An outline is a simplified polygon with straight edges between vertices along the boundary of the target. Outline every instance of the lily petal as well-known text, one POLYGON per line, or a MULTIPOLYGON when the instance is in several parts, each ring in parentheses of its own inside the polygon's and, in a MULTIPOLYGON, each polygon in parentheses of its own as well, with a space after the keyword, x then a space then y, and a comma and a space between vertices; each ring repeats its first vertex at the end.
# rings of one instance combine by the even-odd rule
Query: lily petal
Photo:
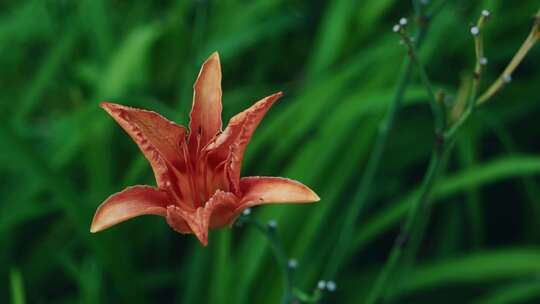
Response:
POLYGON ((276 203, 307 203, 316 202, 320 200, 319 196, 307 186, 297 181, 290 179, 278 177, 245 177, 240 180, 240 188, 243 195, 241 199, 240 204, 235 212, 236 214, 240 214, 244 209, 263 204, 276 203))
POLYGON ((198 77, 194 85, 194 92, 192 109, 190 115, 190 121, 189 125, 190 131, 189 140, 191 155, 196 155, 217 133, 221 131, 222 126, 221 115, 222 110, 221 69, 219 55, 215 51, 205 62, 202 66, 198 77))
POLYGON ((234 193, 239 193, 240 189, 240 177, 241 165, 246 147, 259 124, 269 109, 283 95, 282 91, 261 99, 249 108, 231 118, 230 122, 224 131, 207 147, 208 155, 208 160, 210 164, 218 164, 227 159, 227 164, 226 173, 234 193))
POLYGON ((203 245, 206 246, 208 242, 208 230, 211 228, 217 228, 225 225, 229 223, 231 218, 233 218, 235 209, 237 205, 238 199, 234 194, 218 190, 203 207, 199 207, 193 212, 181 208, 170 206, 171 211, 176 213, 186 221, 192 231, 203 245))
POLYGON ((105 109, 132 138, 134 140, 150 163, 154 172, 159 187, 163 188, 170 183, 170 176, 166 166, 169 165, 179 168, 179 171, 184 171, 185 163, 185 157, 177 151, 182 151, 182 144, 185 144, 187 130, 183 127, 172 122, 157 113, 150 111, 128 107, 112 103, 103 102, 99 105, 105 109))
POLYGON ((103 202, 97 209, 92 222, 90 230, 93 233, 101 231, 116 224, 138 216, 150 214, 164 216, 166 215, 166 206, 168 202, 168 197, 166 193, 150 186, 134 186, 112 195, 103 202))
POLYGON ((166 220, 170 227, 174 230, 178 232, 183 234, 192 233, 192 231, 183 216, 183 213, 179 211, 181 208, 175 205, 169 205, 167 208, 166 220))

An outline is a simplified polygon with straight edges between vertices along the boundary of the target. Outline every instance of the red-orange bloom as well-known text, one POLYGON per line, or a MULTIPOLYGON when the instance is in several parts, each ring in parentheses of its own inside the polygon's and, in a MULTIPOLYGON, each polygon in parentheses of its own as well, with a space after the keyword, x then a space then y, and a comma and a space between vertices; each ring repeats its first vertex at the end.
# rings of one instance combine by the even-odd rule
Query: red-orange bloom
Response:
POLYGON ((157 182, 157 187, 139 185, 130 187, 109 197, 97 209, 91 227, 91 232, 98 232, 123 221, 142 215, 150 214, 163 216, 173 229, 181 233, 194 233, 203 245, 207 245, 209 229, 231 225, 244 209, 261 204, 274 203, 306 203, 318 201, 319 197, 305 185, 293 180, 277 177, 240 177, 241 165, 245 149, 258 125, 273 103, 283 96, 280 92, 262 99, 246 110, 231 118, 227 127, 222 132, 221 111, 221 68, 218 54, 214 53, 203 65, 194 86, 194 93, 192 110, 190 115, 189 132, 185 128, 166 119, 157 113, 106 102, 100 104, 133 139, 150 163, 157 182))

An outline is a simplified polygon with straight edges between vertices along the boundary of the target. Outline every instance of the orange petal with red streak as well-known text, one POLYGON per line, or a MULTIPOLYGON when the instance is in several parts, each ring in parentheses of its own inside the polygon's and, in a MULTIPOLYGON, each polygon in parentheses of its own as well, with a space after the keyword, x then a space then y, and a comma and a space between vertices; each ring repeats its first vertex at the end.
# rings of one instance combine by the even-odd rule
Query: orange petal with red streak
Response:
POLYGON ((163 189, 169 180, 168 174, 167 165, 182 169, 185 165, 185 159, 181 153, 181 146, 185 141, 186 134, 187 130, 183 127, 172 122, 157 113, 150 111, 128 107, 112 103, 102 102, 101 105, 134 140, 150 163, 155 174, 158 185, 163 189))
POLYGON ((222 123, 221 118, 222 106, 221 97, 222 99, 221 80, 222 76, 219 56, 216 51, 208 58, 202 66, 198 77, 194 85, 194 94, 189 126, 190 130, 189 140, 191 153, 194 155, 206 145, 217 133, 221 131, 222 123))
POLYGON ((210 228, 217 228, 228 224, 233 215, 239 199, 233 193, 218 190, 203 207, 199 207, 193 212, 187 211, 181 208, 175 207, 174 212, 178 213, 187 223, 190 229, 205 247, 208 243, 208 232, 210 228))
POLYGON ((168 202, 168 197, 166 193, 150 186, 134 186, 112 195, 103 202, 97 209, 92 222, 90 230, 93 233, 101 231, 119 223, 141 215, 156 215, 165 216, 166 212, 166 206, 168 202))
POLYGON ((230 122, 222 134, 217 137, 213 143, 209 144, 207 148, 208 154, 208 158, 211 163, 219 163, 227 159, 227 164, 226 173, 232 187, 233 192, 238 193, 239 189, 241 165, 246 147, 256 129, 267 112, 271 107, 284 93, 279 92, 264 98, 257 102, 249 108, 231 118, 230 122))
POLYGON ((312 190, 310 188, 299 182, 291 179, 278 177, 245 177, 240 180, 240 188, 243 195, 238 208, 235 212, 238 216, 244 209, 258 205, 274 203, 276 204, 285 203, 309 203, 316 202, 320 200, 319 196, 312 190))

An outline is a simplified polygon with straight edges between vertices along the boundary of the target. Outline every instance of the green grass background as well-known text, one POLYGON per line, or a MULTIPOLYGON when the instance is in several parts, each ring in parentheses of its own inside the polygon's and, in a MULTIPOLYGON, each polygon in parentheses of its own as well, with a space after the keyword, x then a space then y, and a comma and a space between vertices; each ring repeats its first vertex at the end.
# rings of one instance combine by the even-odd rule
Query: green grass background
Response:
MULTIPOLYGON (((219 51, 222 60, 224 121, 266 95, 282 90, 287 94, 267 115, 248 148, 243 175, 279 175, 297 179, 312 187, 323 198, 318 204, 298 206, 266 206, 254 209, 254 216, 263 221, 278 220, 278 233, 288 254, 300 262, 295 277, 298 287, 312 291, 320 278, 336 280, 337 292, 326 294, 322 303, 362 303, 385 259, 426 168, 433 141, 432 120, 425 91, 416 77, 411 81, 372 190, 371 207, 358 219, 347 254, 341 261, 330 260, 344 218, 351 206, 380 122, 391 101, 405 51, 390 28, 401 17, 413 14, 410 1, 368 0, 301 1, 269 0, 177 1, 31 0, 1 2, 0 12, 0 303, 15 303, 277 303, 282 295, 281 273, 264 238, 248 226, 211 232, 209 246, 204 249, 193 236, 176 235, 159 217, 140 217, 95 235, 88 233, 94 209, 109 195, 129 185, 155 183, 149 166, 129 137, 97 105, 104 100, 155 110, 182 124, 187 124, 194 82, 201 64, 212 51, 219 51), (323 276, 330 262, 339 265, 338 275, 331 279, 323 276)), ((540 47, 535 47, 513 76, 513 83, 475 114, 461 133, 447 170, 437 185, 432 216, 419 257, 405 283, 392 289, 399 303, 532 303, 540 300, 540 96, 540 47)), ((471 73, 475 54, 469 28, 484 7, 493 13, 485 32, 486 55, 489 59, 483 88, 499 74, 527 35, 539 1, 482 1, 448 0, 432 23, 420 55, 436 87, 454 96, 461 79, 471 73)))

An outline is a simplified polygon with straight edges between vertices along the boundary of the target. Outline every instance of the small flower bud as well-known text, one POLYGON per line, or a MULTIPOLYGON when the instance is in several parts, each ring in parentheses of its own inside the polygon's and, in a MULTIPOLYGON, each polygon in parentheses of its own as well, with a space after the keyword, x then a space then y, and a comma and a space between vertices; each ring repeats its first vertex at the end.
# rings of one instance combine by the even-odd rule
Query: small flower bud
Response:
POLYGON ((408 21, 407 18, 403 18, 405 17, 401 18, 400 17, 399 23, 402 27, 403 26, 407 25, 408 21))
POLYGON ((326 288, 331 292, 335 291, 336 290, 336 286, 335 282, 331 281, 328 281, 326 284, 326 288))
POLYGON ((320 280, 319 282, 318 280, 317 287, 318 289, 323 290, 326 288, 326 282, 324 280, 320 280))
POLYGON ((278 224, 277 225, 277 221, 275 220, 270 220, 267 224, 268 227, 272 229, 276 229, 278 224))
POLYGON ((512 79, 511 75, 504 75, 503 77, 503 81, 506 83, 510 83, 512 80, 512 79))
POLYGON ((296 259, 289 259, 288 263, 288 267, 291 269, 296 269, 298 267, 298 263, 296 259))
POLYGON ((401 28, 399 24, 395 24, 392 29, 392 31, 397 33, 398 32, 399 32, 401 28))
POLYGON ((488 61, 489 60, 485 57, 483 57, 479 59, 479 63, 482 65, 487 65, 488 61))
POLYGON ((247 216, 251 214, 251 210, 252 209, 248 208, 244 210, 243 210, 242 214, 245 216, 247 216))
POLYGON ((482 9, 481 15, 487 18, 488 17, 490 16, 490 11, 489 11, 485 9, 483 11, 482 9))
POLYGON ((472 35, 476 36, 478 35, 480 31, 478 27, 476 26, 474 26, 470 28, 470 31, 472 35))

